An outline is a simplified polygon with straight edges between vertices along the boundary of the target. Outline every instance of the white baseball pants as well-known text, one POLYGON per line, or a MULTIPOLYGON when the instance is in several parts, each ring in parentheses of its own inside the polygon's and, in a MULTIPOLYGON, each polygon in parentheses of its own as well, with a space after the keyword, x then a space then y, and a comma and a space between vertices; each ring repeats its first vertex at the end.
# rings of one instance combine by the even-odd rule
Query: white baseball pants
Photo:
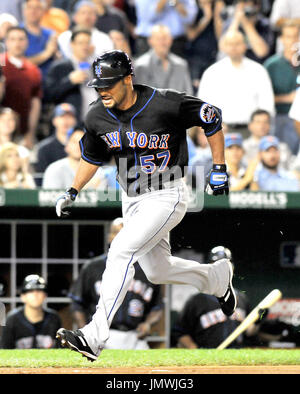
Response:
POLYGON ((99 302, 95 313, 90 323, 81 329, 85 336, 92 350, 98 355, 109 337, 109 328, 115 313, 120 306, 125 296, 134 274, 134 262, 138 261, 149 281, 156 284, 187 284, 196 287, 200 292, 214 295, 218 297, 223 296, 228 286, 229 267, 225 258, 213 264, 201 264, 197 262, 172 256, 170 250, 169 233, 183 218, 186 212, 188 191, 184 182, 181 178, 170 188, 147 193, 137 197, 129 197, 124 194, 122 200, 122 205, 124 221, 124 226, 113 241, 109 250, 106 266, 102 279, 99 302))

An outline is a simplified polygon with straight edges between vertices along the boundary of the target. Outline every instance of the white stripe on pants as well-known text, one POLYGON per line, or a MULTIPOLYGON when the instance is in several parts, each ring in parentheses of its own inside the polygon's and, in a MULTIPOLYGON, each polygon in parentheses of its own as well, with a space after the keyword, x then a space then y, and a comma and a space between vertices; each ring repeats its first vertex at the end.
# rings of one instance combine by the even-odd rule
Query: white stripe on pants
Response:
POLYGON ((98 354, 100 350, 104 345, 109 336, 109 328, 115 313, 122 303, 135 272, 133 264, 138 261, 146 276, 151 282, 161 284, 166 283, 189 284, 195 286, 200 292, 221 296, 225 293, 228 283, 228 265, 225 260, 213 264, 202 264, 172 256, 170 252, 169 233, 184 217, 187 207, 187 189, 183 180, 179 180, 174 187, 167 189, 144 194, 137 197, 123 196, 122 204, 124 220, 124 226, 113 241, 108 253, 106 268, 103 274, 99 302, 95 313, 90 323, 81 329, 93 351, 98 354))

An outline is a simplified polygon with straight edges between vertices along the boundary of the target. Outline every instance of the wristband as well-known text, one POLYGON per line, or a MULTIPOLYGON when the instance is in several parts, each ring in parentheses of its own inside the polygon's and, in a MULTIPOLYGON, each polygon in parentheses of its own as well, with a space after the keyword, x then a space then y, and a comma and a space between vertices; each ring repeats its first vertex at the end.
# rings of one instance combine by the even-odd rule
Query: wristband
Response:
POLYGON ((77 195, 78 195, 78 191, 74 188, 70 187, 72 188, 70 188, 65 191, 69 194, 70 194, 72 200, 74 201, 77 195))
POLYGON ((227 169, 226 164, 213 164, 213 170, 216 170, 222 172, 226 172, 227 169))

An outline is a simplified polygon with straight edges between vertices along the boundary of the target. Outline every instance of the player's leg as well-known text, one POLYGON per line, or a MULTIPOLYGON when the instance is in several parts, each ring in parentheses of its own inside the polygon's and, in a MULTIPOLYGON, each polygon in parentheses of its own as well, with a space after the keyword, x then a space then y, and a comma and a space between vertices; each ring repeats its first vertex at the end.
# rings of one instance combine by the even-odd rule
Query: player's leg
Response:
POLYGON ((103 274, 101 283, 99 303, 90 323, 81 329, 95 353, 99 353, 100 348, 103 348, 109 336, 109 327, 116 312, 120 306, 126 294, 134 275, 134 262, 140 259, 140 257, 147 253, 181 221, 186 211, 186 189, 182 185, 164 192, 154 192, 136 199, 129 199, 124 203, 126 216, 125 215, 124 226, 114 239, 109 250, 106 264, 106 268, 103 274))
POLYGON ((220 297, 224 295, 228 285, 228 264, 225 258, 213 264, 201 264, 198 262, 177 257, 171 255, 169 240, 169 235, 166 235, 154 248, 145 255, 139 258, 139 263, 149 281, 158 284, 185 284, 193 286, 203 293, 214 295, 220 297))

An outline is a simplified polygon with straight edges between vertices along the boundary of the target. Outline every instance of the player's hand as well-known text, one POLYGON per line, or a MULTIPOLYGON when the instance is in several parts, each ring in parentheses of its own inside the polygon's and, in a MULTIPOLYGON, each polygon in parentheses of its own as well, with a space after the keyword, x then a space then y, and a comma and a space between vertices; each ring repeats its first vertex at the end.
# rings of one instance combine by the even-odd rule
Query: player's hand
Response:
POLYGON ((73 188, 69 188, 63 195, 59 197, 56 203, 56 213, 58 217, 65 217, 69 215, 71 213, 66 209, 70 207, 72 207, 71 206, 75 200, 78 193, 79 192, 75 189, 73 188))
POLYGON ((259 309, 258 313, 259 317, 254 324, 257 325, 258 325, 263 321, 265 320, 267 316, 269 311, 268 308, 263 308, 265 309, 259 309))
POLYGON ((146 322, 141 322, 137 327, 138 338, 142 339, 143 338, 150 334, 151 328, 150 324, 149 324, 146 322))
POLYGON ((229 177, 226 171, 226 165, 224 164, 214 164, 212 169, 209 173, 207 177, 207 179, 206 192, 210 195, 221 195, 225 193, 227 195, 229 194, 229 190, 228 179, 229 177))

